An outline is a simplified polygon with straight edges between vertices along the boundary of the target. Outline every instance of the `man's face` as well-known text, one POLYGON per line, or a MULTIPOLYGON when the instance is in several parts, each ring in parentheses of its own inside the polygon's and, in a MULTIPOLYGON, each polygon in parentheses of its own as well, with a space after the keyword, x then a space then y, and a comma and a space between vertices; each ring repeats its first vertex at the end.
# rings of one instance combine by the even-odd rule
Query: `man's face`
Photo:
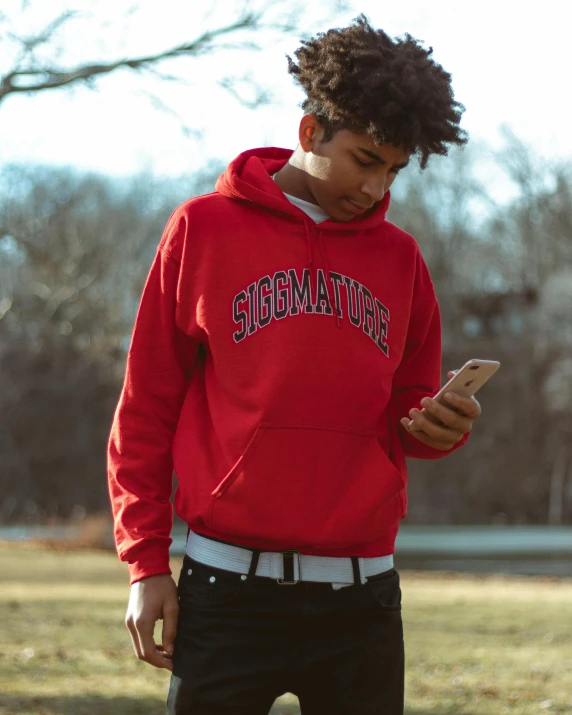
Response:
POLYGON ((310 151, 306 151, 305 168, 307 176, 307 188, 311 197, 332 219, 342 222, 351 221, 368 210, 376 203, 381 201, 395 179, 399 171, 407 165, 410 155, 401 147, 396 147, 392 144, 377 145, 368 134, 357 134, 347 130, 339 130, 328 143, 323 141, 323 129, 318 123, 312 134, 310 151))

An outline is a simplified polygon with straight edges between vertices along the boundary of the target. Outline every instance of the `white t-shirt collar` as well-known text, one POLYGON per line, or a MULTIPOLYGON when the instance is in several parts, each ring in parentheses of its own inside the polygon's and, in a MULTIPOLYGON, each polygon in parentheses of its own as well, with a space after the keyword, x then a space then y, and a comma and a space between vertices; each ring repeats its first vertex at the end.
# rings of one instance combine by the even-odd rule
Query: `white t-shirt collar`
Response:
MULTIPOLYGON (((284 192, 283 192, 286 198, 294 205, 303 211, 313 220, 317 223, 321 223, 331 218, 321 207, 317 205, 298 198, 284 192)), ((275 174, 271 177, 275 180, 275 174)))

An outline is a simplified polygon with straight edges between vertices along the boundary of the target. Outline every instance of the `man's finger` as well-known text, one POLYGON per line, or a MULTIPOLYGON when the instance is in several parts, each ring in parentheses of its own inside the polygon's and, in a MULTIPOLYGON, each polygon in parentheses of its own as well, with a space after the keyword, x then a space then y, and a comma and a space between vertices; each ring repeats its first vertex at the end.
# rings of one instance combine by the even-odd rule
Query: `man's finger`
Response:
POLYGON ((174 642, 176 634, 179 608, 177 603, 173 602, 165 606, 163 610, 162 644, 164 651, 168 654, 172 654, 174 649, 174 642))
POLYGON ((142 651, 141 646, 139 641, 139 637, 136 629, 135 624, 132 618, 128 617, 125 622, 131 638, 134 650, 138 658, 142 660, 142 651))
POLYGON ((481 408, 479 402, 473 397, 464 397, 453 392, 445 394, 444 398, 446 401, 470 419, 475 419, 481 415, 481 408))
POLYGON ((428 436, 422 431, 410 431, 408 426, 409 420, 406 418, 402 418, 401 423, 408 432, 416 439, 420 442, 436 449, 443 451, 448 451, 453 447, 455 443, 451 441, 450 436, 445 440, 436 440, 428 436))
POLYGON ((426 416, 423 412, 416 409, 412 409, 409 414, 415 425, 416 429, 422 432, 434 442, 442 443, 451 446, 462 439, 464 433, 459 430, 444 426, 437 425, 426 416))
POLYGON ((154 631, 154 622, 144 620, 136 623, 137 633, 138 633, 141 646, 142 660, 158 668, 166 668, 172 671, 172 664, 158 649, 153 637, 154 631))
POLYGON ((433 420, 436 419, 443 425, 451 429, 456 430, 464 434, 470 431, 472 426, 472 419, 447 406, 441 404, 435 400, 428 398, 424 398, 421 403, 428 412, 428 417, 432 416, 433 420))

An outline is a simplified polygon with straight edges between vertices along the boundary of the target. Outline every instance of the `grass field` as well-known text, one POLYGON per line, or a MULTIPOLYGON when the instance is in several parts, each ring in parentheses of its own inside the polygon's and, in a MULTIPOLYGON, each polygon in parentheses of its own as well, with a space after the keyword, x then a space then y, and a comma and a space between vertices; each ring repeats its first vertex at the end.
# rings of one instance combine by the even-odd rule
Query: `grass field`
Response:
MULTIPOLYGON (((433 575, 403 572, 402 577, 407 656, 406 715, 479 715, 572 713, 572 580, 561 580, 433 575)), ((123 621, 128 591, 125 568, 111 552, 59 551, 0 544, 0 713, 19 715, 151 715, 163 713, 169 673, 151 668, 134 657, 123 621)), ((287 696, 274 704, 273 715, 298 714, 295 698, 287 696)))

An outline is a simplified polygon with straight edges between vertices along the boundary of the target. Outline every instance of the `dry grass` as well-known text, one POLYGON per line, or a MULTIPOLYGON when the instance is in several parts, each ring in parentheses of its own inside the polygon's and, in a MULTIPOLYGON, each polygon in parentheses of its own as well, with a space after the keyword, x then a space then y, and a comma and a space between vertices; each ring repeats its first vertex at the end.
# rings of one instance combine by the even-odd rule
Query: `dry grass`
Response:
MULTIPOLYGON (((406 715, 446 714, 477 715, 572 713, 572 580, 562 580, 453 576, 403 573, 403 587, 408 663, 406 715)), ((168 680, 167 672, 153 669, 135 660, 123 622, 128 591, 125 568, 109 552, 50 550, 0 544, 0 713, 24 715, 155 715, 163 712, 168 680)), ((294 697, 277 702, 273 714, 298 713, 294 697)))

